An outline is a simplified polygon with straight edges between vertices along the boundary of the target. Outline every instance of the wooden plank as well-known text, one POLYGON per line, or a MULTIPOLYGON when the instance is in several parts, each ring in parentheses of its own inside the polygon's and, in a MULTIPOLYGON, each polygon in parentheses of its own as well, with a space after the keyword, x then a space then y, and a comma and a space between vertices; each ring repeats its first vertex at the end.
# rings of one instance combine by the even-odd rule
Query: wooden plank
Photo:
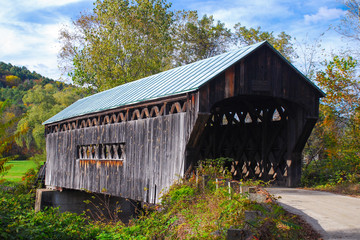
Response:
POLYGON ((239 94, 245 94, 246 92, 246 87, 248 86, 247 77, 246 79, 245 71, 245 67, 246 65, 244 60, 243 59, 240 63, 240 73, 239 82, 240 80, 239 85, 239 94), (244 85, 246 85, 247 83, 247 86, 244 85))
POLYGON ((145 149, 145 145, 144 147, 145 141, 144 136, 145 124, 146 120, 142 120, 140 121, 139 122, 139 126, 137 134, 138 140, 138 167, 138 181, 139 183, 137 187, 138 191, 136 195, 136 200, 143 200, 143 197, 142 199, 144 188, 146 187, 145 183, 146 181, 144 178, 143 173, 146 169, 146 165, 144 164, 146 156, 144 151, 145 149))
POLYGON ((235 94, 235 66, 233 65, 232 67, 228 68, 225 72, 225 91, 224 96, 225 94, 225 98, 229 98, 234 96, 235 94))
POLYGON ((142 173, 143 175, 143 184, 144 182, 142 198, 144 202, 148 202, 149 200, 149 187, 150 189, 149 181, 150 177, 151 177, 148 170, 151 162, 151 160, 149 156, 151 156, 150 151, 150 146, 151 135, 150 122, 151 121, 148 120, 144 121, 144 129, 143 133, 144 143, 143 141, 144 147, 144 152, 143 169, 142 173))
POLYGON ((151 153, 151 160, 152 160, 151 164, 151 168, 149 169, 151 177, 150 182, 151 190, 150 197, 150 201, 153 202, 156 197, 156 183, 157 185, 156 178, 158 173, 156 172, 157 170, 158 165, 157 164, 157 157, 156 159, 157 153, 157 148, 156 150, 157 145, 156 140, 157 142, 157 135, 156 130, 158 126, 158 118, 153 118, 155 119, 151 119, 152 124, 151 127, 152 131, 151 140, 151 146, 150 146, 152 150, 151 153))
POLYGON ((209 112, 210 110, 210 84, 205 84, 207 85, 203 86, 199 92, 199 111, 204 112, 209 112))

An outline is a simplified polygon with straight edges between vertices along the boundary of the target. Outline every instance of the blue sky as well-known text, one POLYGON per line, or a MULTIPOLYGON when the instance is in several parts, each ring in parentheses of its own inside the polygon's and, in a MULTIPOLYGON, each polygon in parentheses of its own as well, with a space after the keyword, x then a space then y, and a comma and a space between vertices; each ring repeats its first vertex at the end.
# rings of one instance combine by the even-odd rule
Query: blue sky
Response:
MULTIPOLYGON (((345 12, 340 2, 336 0, 318 0, 314 1, 302 0, 219 0, 187 0, 177 1, 173 0, 172 9, 198 10, 200 14, 213 15, 215 19, 224 22, 229 29, 239 22, 246 27, 254 27, 261 26, 263 30, 277 33, 284 31, 294 37, 300 42, 304 39, 317 39, 323 32, 322 46, 328 53, 340 51, 347 47, 347 43, 342 37, 328 27, 338 25, 345 12)), ((92 9, 94 1, 88 0, 0 0, 0 61, 26 67, 30 70, 55 79, 60 79, 60 73, 58 69, 57 56, 60 46, 58 42, 58 33, 61 28, 70 24, 72 19, 76 19, 81 13, 92 9)))

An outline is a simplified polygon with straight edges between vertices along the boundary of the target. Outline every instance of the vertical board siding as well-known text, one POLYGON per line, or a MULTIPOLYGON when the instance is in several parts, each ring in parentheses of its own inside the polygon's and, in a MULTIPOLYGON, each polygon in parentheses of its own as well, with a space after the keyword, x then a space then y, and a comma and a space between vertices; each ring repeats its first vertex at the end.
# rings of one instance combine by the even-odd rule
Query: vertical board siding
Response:
POLYGON ((304 80, 302 76, 291 67, 279 56, 270 49, 264 46, 255 53, 251 54, 237 63, 215 78, 200 88, 200 112, 210 112, 211 107, 217 102, 233 96, 267 96, 281 99, 285 99, 298 104, 302 107, 306 109, 308 116, 317 118, 318 114, 316 108, 313 108, 320 97, 314 87, 304 80), (236 76, 233 76, 233 71, 236 76))
POLYGON ((136 200, 143 201, 158 202, 161 189, 167 189, 177 178, 182 176, 184 172, 185 150, 186 142, 191 131, 184 125, 193 122, 195 111, 187 112, 139 120, 78 129, 55 133, 47 134, 47 156, 48 168, 46 174, 46 185, 59 187, 97 192, 103 192, 136 200), (119 161, 81 161, 76 159, 77 155, 77 145, 101 144, 102 143, 125 143, 126 158, 121 165, 119 161))

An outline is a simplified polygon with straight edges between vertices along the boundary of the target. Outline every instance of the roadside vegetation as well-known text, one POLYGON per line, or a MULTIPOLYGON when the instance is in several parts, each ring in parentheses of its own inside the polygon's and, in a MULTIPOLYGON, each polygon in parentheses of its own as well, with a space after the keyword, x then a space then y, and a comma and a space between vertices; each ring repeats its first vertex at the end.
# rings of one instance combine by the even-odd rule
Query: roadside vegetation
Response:
MULTIPOLYGON (((247 236, 253 239, 315 239, 319 236, 294 216, 288 214, 269 197, 266 201, 258 202, 249 200, 249 192, 239 193, 238 188, 233 188, 229 191, 228 185, 221 181, 229 180, 230 174, 218 167, 210 160, 201 165, 198 177, 194 175, 187 180, 181 180, 170 187, 169 191, 163 195, 161 204, 156 206, 149 206, 142 209, 137 218, 132 220, 127 226, 121 222, 110 222, 104 219, 94 221, 84 215, 80 215, 69 213, 61 213, 56 209, 50 208, 38 213, 34 213, 34 176, 29 172, 21 183, 7 182, 1 182, 0 187, 0 238, 5 239, 225 239, 228 233, 228 229, 238 229, 242 231, 243 236, 247 236), (254 217, 246 218, 246 212, 255 213, 254 217), (218 177, 218 188, 215 180, 218 177), (206 176, 206 183, 202 180, 206 176)), ((243 184, 258 187, 260 182, 247 182, 243 184)))
MULTIPOLYGON (((322 99, 320 106, 320 118, 308 141, 304 150, 304 165, 302 179, 302 186, 310 188, 351 195, 360 195, 360 143, 359 139, 360 133, 360 88, 359 55, 358 48, 356 47, 352 50, 338 55, 333 54, 332 58, 322 61, 323 68, 314 73, 312 80, 326 93, 326 97, 322 99)), ((342 17, 342 23, 335 27, 335 31, 350 39, 356 44, 360 42, 359 0, 345 0, 343 3, 347 13, 342 17)))
POLYGON ((325 70, 318 72, 316 78, 319 85, 326 91, 327 95, 322 101, 320 108, 320 118, 308 142, 304 151, 305 160, 307 163, 304 167, 302 178, 302 182, 303 186, 346 194, 355 195, 360 195, 360 144, 359 140, 360 132, 360 91, 358 66, 358 62, 354 59, 350 57, 344 58, 334 57, 331 61, 327 62, 325 70))

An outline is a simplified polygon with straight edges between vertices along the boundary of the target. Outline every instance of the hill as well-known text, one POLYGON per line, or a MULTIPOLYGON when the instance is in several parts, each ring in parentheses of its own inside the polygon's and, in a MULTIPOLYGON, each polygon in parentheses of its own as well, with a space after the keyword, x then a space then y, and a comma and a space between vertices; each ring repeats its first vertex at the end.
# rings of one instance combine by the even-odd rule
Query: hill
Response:
POLYGON ((25 159, 43 152, 44 144, 44 131, 41 123, 53 115, 73 102, 78 98, 74 86, 46 77, 34 71, 32 72, 23 66, 15 66, 9 63, 0 62, 0 103, 6 102, 6 109, 1 115, 0 124, 4 124, 13 119, 17 120, 7 131, 8 136, 17 135, 16 142, 10 143, 11 146, 7 152, 3 153, 4 156, 10 156, 17 155, 19 159, 25 159))
POLYGON ((32 72, 29 70, 24 66, 21 67, 15 66, 9 63, 7 64, 3 62, 0 62, 0 87, 7 87, 13 86, 11 81, 7 81, 7 79, 12 79, 8 77, 10 76, 14 76, 18 77, 19 80, 18 84, 30 81, 31 80, 41 80, 42 84, 52 83, 56 82, 52 79, 43 76, 39 74, 34 71, 32 72))

